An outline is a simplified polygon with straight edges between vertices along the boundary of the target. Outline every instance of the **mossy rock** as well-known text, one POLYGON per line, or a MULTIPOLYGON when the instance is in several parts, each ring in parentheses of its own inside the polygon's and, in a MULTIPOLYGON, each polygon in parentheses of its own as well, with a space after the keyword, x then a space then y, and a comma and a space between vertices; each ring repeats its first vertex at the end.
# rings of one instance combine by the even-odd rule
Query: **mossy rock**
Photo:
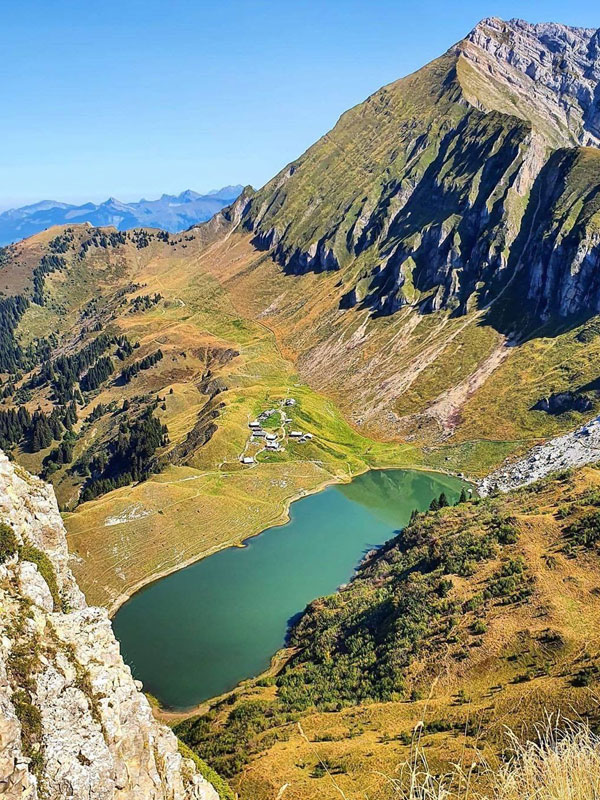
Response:
POLYGON ((22 547, 20 551, 20 556, 22 560, 34 563, 47 584, 54 602, 55 608, 61 608, 61 598, 54 568, 50 559, 44 552, 27 542, 22 547))
POLYGON ((178 747, 181 757, 192 760, 198 771, 215 789, 219 796, 220 800, 235 800, 235 796, 231 788, 223 778, 213 769, 201 759, 200 759, 196 753, 180 740, 178 740, 178 747))

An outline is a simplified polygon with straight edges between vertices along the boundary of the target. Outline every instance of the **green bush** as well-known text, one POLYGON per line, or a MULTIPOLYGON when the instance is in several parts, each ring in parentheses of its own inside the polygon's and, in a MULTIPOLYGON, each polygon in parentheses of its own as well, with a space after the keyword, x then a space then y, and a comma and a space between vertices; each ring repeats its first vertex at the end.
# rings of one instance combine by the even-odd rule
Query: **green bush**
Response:
POLYGON ((575 675, 572 680, 572 685, 576 687, 589 687, 594 681, 598 679, 598 670, 596 667, 586 666, 575 675))
POLYGON ((31 759, 31 766, 33 771, 39 778, 43 767, 42 754, 38 747, 41 743, 42 737, 42 720, 40 710, 30 702, 29 694, 21 688, 12 694, 13 705, 21 726, 21 738, 24 755, 31 759))
POLYGON ((0 564, 4 563, 16 553, 18 549, 18 543, 17 538, 11 526, 0 521, 0 564))
POLYGON ((507 603, 519 602, 532 594, 533 588, 523 559, 519 557, 507 561, 498 572, 494 573, 490 579, 484 594, 485 599, 498 598, 507 603))
POLYGON ((566 532, 567 534, 575 544, 588 548, 595 547, 600 540, 600 511, 593 511, 587 513, 567 527, 566 532))
POLYGON ((193 761, 198 771, 216 790, 220 800, 235 800, 235 796, 231 788, 221 776, 201 759, 184 743, 178 739, 178 746, 180 754, 184 757, 193 761))

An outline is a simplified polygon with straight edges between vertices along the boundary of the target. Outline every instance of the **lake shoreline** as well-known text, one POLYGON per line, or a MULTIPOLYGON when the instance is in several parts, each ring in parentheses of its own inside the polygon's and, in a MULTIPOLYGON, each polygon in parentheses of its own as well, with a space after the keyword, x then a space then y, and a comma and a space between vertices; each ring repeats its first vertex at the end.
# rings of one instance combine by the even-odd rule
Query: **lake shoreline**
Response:
POLYGON ((331 478, 310 490, 300 490, 286 499, 281 515, 273 522, 269 522, 261 530, 242 539, 236 539, 216 545, 208 550, 164 570, 154 573, 146 579, 140 580, 129 589, 120 594, 108 609, 109 617, 112 619, 121 607, 138 592, 145 587, 170 575, 228 548, 235 547, 243 548, 246 542, 261 535, 271 528, 283 526, 290 521, 289 511, 292 504, 298 500, 319 493, 331 485, 351 482, 353 478, 371 469, 367 468, 361 472, 351 475, 348 480, 331 478))
POLYGON ((367 553, 382 545, 408 524, 413 509, 426 510, 432 500, 445 491, 451 503, 455 503, 465 482, 443 471, 400 467, 361 470, 355 477, 347 473, 328 476, 312 489, 292 493, 282 513, 262 533, 281 526, 284 534, 247 537, 242 547, 227 547, 164 580, 157 580, 147 593, 141 592, 112 620, 125 658, 150 695, 155 716, 175 722, 203 711, 216 699, 224 697, 242 683, 273 673, 273 653, 280 670, 286 652, 285 633, 301 611, 316 598, 334 593, 348 582, 367 553), (307 503, 292 512, 291 502, 305 498, 307 503))
POLYGON ((266 669, 254 676, 242 680, 231 689, 213 697, 207 699, 187 709, 175 709, 164 706, 159 699, 153 696, 149 698, 153 715, 157 721, 172 726, 191 717, 202 715, 208 712, 211 706, 222 701, 239 689, 264 678, 276 676, 286 665, 289 660, 298 652, 297 648, 283 647, 272 655, 270 664, 266 669))
MULTIPOLYGON (((356 478, 370 471, 385 470, 413 470, 440 474, 461 479, 459 475, 450 471, 422 466, 406 465, 408 466, 366 466, 364 469, 339 478, 333 477, 319 484, 312 489, 303 489, 293 494, 286 500, 281 513, 273 522, 269 522, 260 530, 242 539, 236 539, 224 542, 163 570, 158 571, 139 581, 118 595, 108 608, 109 618, 112 620, 121 607, 137 593, 146 587, 172 574, 188 567, 225 549, 233 547, 244 547, 246 542, 259 536, 272 528, 284 526, 290 522, 290 509, 292 504, 301 499, 321 492, 332 485, 349 483, 356 478)), ((465 482, 475 484, 471 479, 464 478, 465 482)))

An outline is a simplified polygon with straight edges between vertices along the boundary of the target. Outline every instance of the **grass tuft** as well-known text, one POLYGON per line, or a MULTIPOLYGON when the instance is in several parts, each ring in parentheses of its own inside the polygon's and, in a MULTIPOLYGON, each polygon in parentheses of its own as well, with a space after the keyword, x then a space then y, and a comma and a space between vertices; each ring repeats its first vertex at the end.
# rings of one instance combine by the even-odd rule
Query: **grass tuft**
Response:
POLYGON ((587 724, 567 722, 558 716, 553 720, 550 716, 538 732, 538 740, 522 743, 513 731, 509 731, 511 756, 499 769, 494 770, 484 764, 473 763, 469 768, 456 764, 453 770, 440 776, 431 771, 418 739, 410 761, 403 765, 399 778, 390 779, 394 795, 399 800, 597 800, 600 796, 600 739, 587 724), (490 789, 482 791, 474 788, 473 776, 483 772, 490 789))

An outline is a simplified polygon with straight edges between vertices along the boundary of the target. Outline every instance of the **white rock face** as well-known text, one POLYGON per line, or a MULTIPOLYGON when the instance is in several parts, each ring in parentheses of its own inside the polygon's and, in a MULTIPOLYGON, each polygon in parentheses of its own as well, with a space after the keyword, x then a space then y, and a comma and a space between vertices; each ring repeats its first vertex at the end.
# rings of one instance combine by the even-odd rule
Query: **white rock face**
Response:
POLYGON ((52 488, 16 467, 0 452, 0 522, 10 524, 20 545, 29 544, 38 551, 22 551, 8 557, 0 567, 0 797, 26 800, 219 800, 215 789, 197 771, 193 763, 179 755, 176 737, 168 728, 155 722, 149 704, 123 661, 105 609, 88 607, 69 569, 65 533, 52 488), (56 581, 54 587, 43 577, 50 565, 56 581), (39 550, 50 560, 41 565, 39 550))
POLYGON ((504 87, 503 91, 478 96, 479 105, 487 105, 489 110, 497 110, 534 120, 547 120, 549 129, 554 126, 556 135, 554 144, 558 146, 572 144, 600 146, 600 96, 598 90, 600 79, 600 30, 576 28, 554 23, 531 24, 517 18, 506 22, 495 17, 484 20, 457 46, 467 60, 481 73, 485 80, 504 87))
POLYGON ((600 417, 597 417, 574 432, 558 437, 532 449, 524 459, 504 465, 478 483, 478 491, 483 497, 496 489, 503 492, 530 484, 557 471, 600 461, 600 417))

